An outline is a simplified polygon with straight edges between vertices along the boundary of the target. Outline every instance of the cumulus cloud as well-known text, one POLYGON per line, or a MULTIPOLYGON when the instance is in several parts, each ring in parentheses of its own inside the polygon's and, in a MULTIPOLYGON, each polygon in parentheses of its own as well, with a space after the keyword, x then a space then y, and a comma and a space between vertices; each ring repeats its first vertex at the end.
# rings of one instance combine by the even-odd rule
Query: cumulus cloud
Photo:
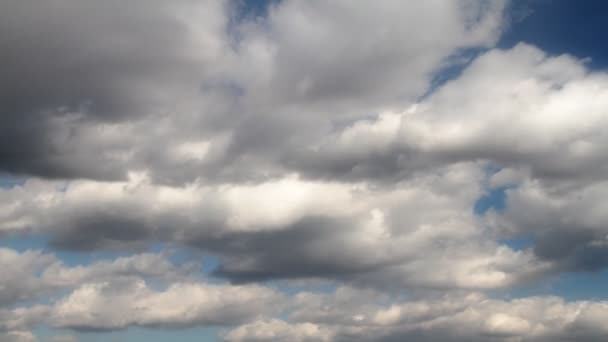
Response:
POLYGON ((38 341, 37 339, 31 332, 27 331, 10 331, 12 332, 4 333, 0 333, 0 341, 5 342, 34 342, 38 341))
POLYGON ((30 335, 27 331, 45 319, 49 313, 49 308, 42 305, 36 305, 38 306, 25 307, 21 307, 13 309, 0 309, 0 332, 6 332, 8 335, 13 334, 26 336, 30 335))
POLYGON ((403 98, 412 99, 424 92, 436 67, 459 49, 491 45, 499 37, 504 1, 460 1, 449 4, 437 1, 414 4, 392 1, 371 5, 358 5, 345 1, 328 4, 321 2, 284 1, 273 5, 263 22, 252 20, 236 22, 230 18, 236 10, 230 1, 179 1, 169 3, 137 1, 127 7, 119 2, 34 2, 8 1, 1 4, 3 40, 7 48, 1 61, 8 73, 2 80, 4 128, 0 169, 8 172, 31 174, 47 177, 113 179, 124 178, 131 168, 149 169, 159 181, 182 182, 199 177, 252 180, 281 169, 276 163, 284 151, 275 147, 278 141, 310 139, 322 134, 335 117, 358 115, 403 98), (435 38, 427 39, 417 34, 421 29, 435 38), (19 153, 8 147, 20 145, 19 153), (287 111, 291 114, 289 120, 282 119, 287 111))
POLYGON ((154 278, 158 280, 173 280, 184 278, 196 269, 196 265, 191 262, 180 266, 174 265, 163 256, 155 254, 138 254, 126 257, 121 257, 111 261, 97 261, 88 265, 74 266, 67 266, 53 254, 35 250, 28 250, 21 253, 10 248, 0 248, 0 264, 5 275, 0 281, 0 305, 5 306, 32 299, 41 296, 52 297, 57 290, 76 287, 83 283, 108 279, 134 278, 145 277, 154 278))
POLYGON ((464 163, 436 170, 396 184, 394 188, 375 187, 365 183, 346 183, 305 180, 294 176, 253 185, 208 185, 198 183, 178 188, 150 183, 149 179, 134 177, 128 182, 103 183, 92 181, 75 181, 66 186, 38 181, 27 182, 23 185, 0 191, 6 202, 14 203, 6 214, 7 230, 36 232, 50 235, 55 246, 80 250, 99 248, 130 248, 135 245, 158 239, 192 246, 220 256, 220 264, 213 274, 239 282, 246 282, 276 278, 329 277, 333 279, 348 279, 383 287, 389 277, 393 287, 408 286, 491 288, 508 286, 545 271, 548 265, 535 261, 530 251, 515 251, 492 240, 470 208, 481 194, 485 175, 476 163, 464 163), (444 268, 450 269, 445 272, 432 272, 444 268))
POLYGON ((103 2, 89 1, 80 2, 66 1, 38 2, 11 1, 2 2, 2 45, 6 47, 1 62, 5 71, 2 84, 3 120, 1 170, 18 173, 31 173, 49 177, 90 177, 104 179, 120 178, 125 171, 121 164, 132 147, 125 146, 124 128, 129 126, 129 121, 145 116, 174 110, 179 98, 188 96, 196 98, 200 77, 211 70, 207 66, 220 55, 226 43, 224 26, 227 18, 224 14, 225 1, 206 1, 196 4, 190 1, 162 2, 136 1, 128 6, 116 1, 103 2), (9 146, 20 146, 19 152, 9 146))
POLYGON ((224 335, 225 341, 401 341, 405 340, 426 341, 544 341, 598 341, 607 333, 602 323, 608 313, 608 305, 604 302, 579 301, 567 302, 557 297, 532 297, 509 300, 490 299, 478 293, 463 295, 448 295, 433 299, 408 300, 401 302, 390 300, 355 290, 343 288, 330 295, 302 294, 297 297, 298 307, 288 320, 259 320, 236 328, 224 335))
POLYGON ((296 341, 300 342, 327 341, 331 341, 331 332, 325 330, 320 326, 310 323, 301 323, 289 324, 281 320, 275 319, 259 321, 242 326, 228 333, 224 340, 229 341, 250 341, 254 342, 273 341, 279 342, 296 341))
POLYGON ((58 301, 52 309, 51 324, 58 327, 87 331, 114 330, 123 329, 133 326, 181 328, 179 327, 223 325, 242 323, 266 315, 274 314, 281 306, 281 296, 271 289, 254 285, 248 286, 210 285, 199 283, 174 283, 165 290, 155 291, 142 281, 129 282, 93 283, 83 285, 66 297, 58 301))
MULTIPOLYGON (((602 270, 608 263, 606 202, 608 77, 571 55, 552 56, 524 42, 507 49, 494 48, 506 24, 507 0, 417 1, 270 1, 260 15, 251 15, 245 1, 132 1, 8 0, 0 3, 1 76, 0 81, 0 175, 24 179, 17 184, 0 182, 0 237, 44 237, 53 251, 0 248, 0 341, 33 341, 37 325, 81 331, 109 331, 140 327, 159 329, 222 325, 226 341, 600 341, 608 335, 602 324, 608 304, 598 301, 570 301, 548 296, 503 300, 488 295, 492 289, 507 290, 561 272, 602 270), (201 261, 188 257, 172 259, 168 253, 140 253, 159 243, 213 257, 207 279, 200 274, 201 261), (273 287, 318 280, 332 285, 328 294, 285 294, 273 287), (61 258, 64 251, 78 254, 100 250, 113 256, 76 266, 61 258), (504 196, 504 204, 479 212, 478 204, 491 196, 504 196), (442 85, 435 82, 452 68, 460 70, 442 85), (529 246, 515 249, 509 240, 524 239, 529 246)), ((69 341, 69 335, 54 338, 69 341)))
POLYGON ((407 175, 408 171, 466 160, 490 160, 503 167, 524 168, 538 178, 601 178, 606 167, 605 136, 600 129, 607 123, 604 113, 607 78, 602 72, 589 72, 582 61, 569 56, 548 56, 537 48, 524 44, 520 44, 509 50, 491 50, 476 58, 463 72, 461 76, 449 82, 423 101, 401 111, 383 111, 375 118, 356 122, 330 135, 303 153, 303 164, 310 168, 309 172, 330 177, 389 175, 407 175))
POLYGON ((509 50, 491 50, 475 59, 458 78, 449 82, 426 99, 400 112, 388 111, 380 113, 376 118, 356 122, 309 147, 294 163, 306 167, 306 174, 325 177, 370 179, 386 177, 392 181, 426 170, 461 161, 486 161, 500 170, 488 180, 487 192, 506 187, 507 200, 504 213, 489 212, 488 223, 501 236, 531 238, 536 256, 558 263, 561 269, 599 269, 605 266, 605 253, 602 246, 606 234, 601 201, 605 181, 603 176, 608 165, 603 128, 606 124, 605 107, 606 75, 601 72, 589 72, 584 62, 567 55, 549 56, 532 46, 520 44, 509 50))
POLYGON ((503 213, 491 212, 487 215, 488 223, 505 237, 531 239, 534 252, 539 258, 552 261, 561 269, 570 271, 577 270, 597 271, 605 267, 608 262, 607 225, 605 203, 602 199, 608 189, 604 180, 590 181, 569 180, 556 182, 531 178, 525 178, 506 193, 506 207, 503 213))

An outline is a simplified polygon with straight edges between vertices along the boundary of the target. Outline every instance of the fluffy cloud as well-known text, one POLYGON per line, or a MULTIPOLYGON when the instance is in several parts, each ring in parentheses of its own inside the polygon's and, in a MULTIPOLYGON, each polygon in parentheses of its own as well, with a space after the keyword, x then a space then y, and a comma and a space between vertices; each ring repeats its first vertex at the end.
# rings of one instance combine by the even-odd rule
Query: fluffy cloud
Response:
POLYGON ((13 303, 30 298, 34 294, 40 293, 44 288, 36 274, 58 260, 51 255, 44 255, 39 252, 31 251, 23 253, 19 253, 11 249, 2 248, 0 251, 0 262, 5 275, 1 280, 2 286, 0 286, 0 303, 4 305, 13 303))
POLYGON ((599 270, 608 265, 606 198, 608 77, 570 55, 552 56, 524 43, 502 50, 494 48, 505 25, 507 1, 380 1, 372 2, 283 0, 269 3, 262 17, 250 16, 238 1, 131 1, 128 6, 119 1, 9 0, 0 3, 0 63, 5 71, 0 81, 0 174, 23 177, 23 184, 0 185, 0 236, 45 236, 54 250, 119 252, 130 255, 72 267, 51 252, 0 248, 0 340, 34 341, 38 324, 81 331, 122 330, 130 327, 179 328, 198 326, 229 326, 226 341, 600 341, 608 335, 604 325, 608 303, 587 301, 569 302, 553 296, 503 300, 466 292, 506 289, 564 271, 599 270), (218 263, 209 275, 231 283, 213 284, 199 276, 200 260, 173 263, 167 254, 136 253, 157 242, 212 255, 218 263), (320 280, 339 287, 334 293, 285 295, 268 286, 278 279, 280 284, 320 280), (504 193, 504 207, 475 212, 481 198, 504 193), (463 70, 440 86, 433 81, 454 66, 463 70), (514 238, 529 241, 530 247, 517 249, 504 242, 514 238))
POLYGON ((24 307, 20 307, 12 309, 0 309, 0 341, 13 342, 33 342, 38 340, 30 330, 42 322, 46 320, 50 312, 49 307, 42 305, 34 305, 36 306, 24 307))
POLYGON ((311 342, 332 341, 332 333, 315 324, 309 323, 301 323, 289 324, 281 320, 275 319, 259 321, 242 326, 230 332, 224 339, 228 341, 244 341, 261 342, 266 341, 285 342, 289 341, 306 342, 311 342))
POLYGON ((165 290, 155 291, 142 281, 129 282, 93 283, 83 285, 66 297, 58 301, 52 309, 51 324, 57 327, 88 331, 111 330, 123 329, 130 326, 167 327, 175 328, 193 326, 225 325, 245 322, 266 315, 273 314, 281 308, 281 296, 268 288, 253 285, 249 286, 211 285, 196 283, 174 283, 165 290))
POLYGON ((253 285, 239 286, 206 284, 198 276, 189 276, 194 270, 194 264, 185 263, 181 266, 173 265, 162 256, 154 254, 142 254, 105 261, 99 261, 83 266, 67 267, 53 255, 34 251, 19 253, 9 249, 2 249, 2 261, 5 265, 6 276, 0 284, 0 296, 3 307, 18 306, 0 310, 0 333, 5 331, 6 339, 31 336, 27 331, 42 324, 78 330, 90 331, 124 329, 130 326, 163 327, 174 328, 203 325, 222 325, 242 323, 267 315, 272 315, 285 307, 286 303, 282 295, 269 288, 253 285), (23 306, 42 294, 48 304, 23 306))
POLYGON ((449 82, 426 99, 402 111, 384 111, 372 120, 362 120, 354 123, 311 146, 300 161, 311 173, 333 177, 388 175, 407 175, 408 171, 466 160, 490 160, 503 167, 526 168, 537 178, 602 178, 607 164, 605 149, 606 138, 601 129, 606 123, 604 112, 608 80, 605 74, 586 70, 584 63, 567 55, 552 57, 529 45, 520 44, 509 50, 491 50, 476 58, 463 72, 461 76, 449 82))
POLYGON ((437 0, 419 4, 388 1, 381 4, 363 5, 342 1, 329 4, 321 2, 286 1, 275 4, 263 22, 253 20, 235 21, 231 19, 236 8, 228 1, 205 1, 198 3, 186 0, 152 3, 139 0, 127 7, 116 1, 101 3, 56 1, 42 3, 15 1, 2 2, 2 40, 6 48, 1 61, 8 73, 1 83, 4 125, 0 169, 10 172, 40 175, 44 177, 114 179, 124 178, 130 169, 148 169, 158 181, 185 182, 198 177, 247 180, 255 179, 281 170, 279 160, 287 147, 286 140, 298 141, 315 139, 331 125, 332 118, 363 114, 389 103, 399 103, 423 94, 437 68, 460 49, 490 45, 498 38, 502 25, 503 1, 480 2, 467 0, 446 4, 437 0), (418 33, 427 30, 435 38, 427 39, 418 33), (9 146, 21 146, 18 153, 9 146))
POLYGON ((10 331, 12 332, 4 333, 0 333, 0 341, 5 342, 34 342, 38 341, 34 335, 31 332, 27 331, 10 331))
POLYGON ((420 299, 401 302, 350 289, 343 288, 330 295, 302 294, 297 297, 297 308, 287 320, 260 320, 236 328, 225 335, 225 341, 400 341, 404 340, 427 341, 544 341, 599 341, 607 332, 602 322, 608 314, 608 303, 591 301, 566 302, 559 297, 532 297, 505 301, 488 298, 480 294, 458 295, 448 295, 435 299, 420 299))
POLYGON ((161 2, 137 1, 127 6, 117 1, 99 2, 93 1, 75 2, 71 1, 27 2, 10 0, 1 4, 3 35, 0 39, 5 49, 1 62, 6 72, 0 85, 3 117, 1 167, 4 171, 37 174, 49 177, 90 177, 104 179, 120 178, 125 172, 121 165, 132 147, 124 146, 126 137, 109 132, 143 116, 175 110, 179 97, 196 98, 201 76, 211 71, 208 64, 221 55, 227 40, 224 33, 227 19, 224 1, 206 1, 199 3, 189 1, 161 2), (19 146, 19 152, 10 146, 19 146))
POLYGON ((74 181, 65 186, 41 181, 32 181, 0 192, 6 203, 13 203, 11 210, 6 212, 6 230, 27 231, 49 234, 55 245, 80 250, 96 248, 128 248, 154 240, 166 240, 196 247, 220 256, 220 264, 214 274, 239 282, 277 278, 330 277, 381 286, 389 279, 393 287, 408 286, 491 288, 508 286, 545 271, 548 265, 535 261, 531 252, 514 251, 493 241, 471 209, 477 199, 483 194, 482 185, 486 177, 477 163, 455 164, 396 184, 392 189, 361 183, 345 183, 304 180, 294 176, 253 185, 206 185, 197 183, 183 187, 172 187, 150 183, 146 177, 134 177, 128 182, 103 183, 92 181, 74 181), (445 272, 433 272, 438 269, 450 269, 445 272))
POLYGON ((540 258, 554 262, 560 269, 569 271, 576 270, 598 271, 608 265, 607 220, 604 197, 608 190, 606 182, 601 180, 592 181, 569 180, 560 182, 535 179, 524 176, 522 180, 506 192, 506 209, 502 212, 491 212, 486 216, 491 227, 504 236, 511 238, 521 238, 530 240, 535 254, 540 258))
POLYGON ((173 280, 184 278, 195 270, 195 264, 190 263, 179 266, 174 265, 162 256, 154 254, 138 254, 127 257, 121 257, 111 261, 98 261, 88 265, 71 267, 66 265, 54 255, 36 250, 30 250, 20 253, 14 250, 6 248, 0 248, 0 264, 5 275, 0 282, 0 305, 5 306, 32 299, 42 295, 51 298, 57 290, 75 287, 83 283, 108 279, 114 280, 124 278, 150 277, 160 280, 173 280))
POLYGON ((562 269, 599 269, 605 266, 605 217, 601 214, 605 184, 604 176, 608 163, 605 146, 607 142, 603 129, 608 122, 605 114, 608 80, 604 73, 587 71, 585 63, 570 56, 548 56, 532 46, 520 44, 509 50, 491 50, 475 59, 463 72, 461 76, 449 82, 426 99, 401 112, 385 111, 376 118, 357 122, 327 137, 304 152, 292 164, 304 166, 305 174, 334 178, 361 179, 386 178, 393 182, 397 179, 410 178, 418 172, 462 161, 487 161, 500 170, 488 182, 486 191, 508 188, 505 213, 490 212, 487 216, 488 225, 502 238, 528 238, 534 245, 534 252, 539 258, 553 261, 562 269))

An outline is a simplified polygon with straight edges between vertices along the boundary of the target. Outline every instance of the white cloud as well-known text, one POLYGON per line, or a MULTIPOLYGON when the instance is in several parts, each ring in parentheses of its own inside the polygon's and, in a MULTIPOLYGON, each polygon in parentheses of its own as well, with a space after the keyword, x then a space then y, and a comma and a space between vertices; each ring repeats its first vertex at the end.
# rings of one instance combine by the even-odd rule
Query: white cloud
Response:
POLYGON ((85 265, 71 267, 66 265, 53 254, 42 252, 38 250, 29 250, 20 252, 7 248, 0 248, 0 264, 5 275, 0 281, 0 305, 8 305, 40 297, 53 298, 58 290, 76 287, 83 283, 101 280, 140 277, 148 277, 160 280, 171 280, 184 279, 195 270, 194 263, 187 263, 180 266, 175 265, 168 261, 165 256, 153 254, 137 254, 126 257, 120 257, 110 261, 98 261, 85 265))
POLYGON ((7 1, 0 3, 0 45, 6 48, 1 61, 8 73, 0 81, 3 123, 0 127, 0 172, 29 176, 23 185, 0 189, 0 235, 48 236, 50 247, 82 252, 115 250, 131 253, 157 242, 198 249, 219 259, 213 274, 236 283, 317 279, 346 286, 329 295, 300 294, 291 299, 261 285, 218 285, 196 282, 198 263, 173 264, 166 255, 144 253, 71 267, 49 252, 0 249, 0 306, 0 340, 36 340, 30 331, 38 324, 77 330, 117 330, 135 326, 155 328, 242 324, 226 334, 227 341, 514 341, 591 340, 605 336, 606 303, 541 297, 505 301, 460 291, 508 288, 560 271, 603 269, 608 263, 607 197, 608 145, 608 77, 570 55, 552 56, 523 42, 505 51, 493 48, 504 29, 507 0, 409 1, 392 0, 368 2, 283 0, 272 4, 264 17, 240 19, 236 1, 135 1, 127 8, 118 1, 37 2, 7 1), (491 209, 481 217, 473 211, 479 198, 497 189, 505 189, 505 210, 491 209), (459 63, 463 73, 434 90, 434 77, 459 63), (513 238, 528 239, 531 246, 518 251, 500 241, 513 238), (447 293, 443 298, 402 298, 407 295, 447 293), (464 66, 469 50, 484 50, 464 66))
POLYGON ((332 341, 332 335, 330 331, 322 328, 315 324, 309 323, 301 323, 289 324, 283 321, 276 319, 270 319, 272 320, 260 321, 241 326, 233 330, 225 336, 225 341, 236 342, 242 341, 259 342, 269 341, 280 342, 313 342, 332 341))
POLYGON ((3 342, 34 342, 38 341, 34 335, 31 332, 27 331, 11 331, 13 332, 4 333, 0 333, 0 341, 3 342))
MULTIPOLYGON (((18 204, 7 214, 26 218, 38 232, 50 235, 57 245, 76 249, 128 247, 130 243, 156 239, 180 242, 211 250, 221 256, 223 275, 237 277, 241 274, 270 274, 276 277, 312 277, 321 275, 333 277, 331 273, 375 286, 386 282, 378 279, 387 278, 393 286, 488 288, 509 286, 546 269, 545 265, 534 260, 530 252, 512 250, 493 241, 470 209, 481 194, 485 177, 480 164, 466 163, 438 169, 433 173, 421 174, 394 185, 392 189, 361 183, 347 183, 307 180, 292 176, 253 185, 243 184, 206 185, 199 183, 181 187, 152 184, 145 174, 133 174, 128 182, 73 181, 62 187, 57 182, 29 181, 24 185, 0 191, 5 201, 18 204), (277 249, 274 240, 279 244, 298 244, 290 250, 277 249), (302 273, 297 270, 305 265, 310 270, 302 273), (303 241, 299 234, 308 235, 303 241)), ((59 283, 67 277, 85 279, 87 272, 102 273, 109 269, 126 274, 136 272, 143 267, 157 275, 165 274, 169 264, 143 260, 156 257, 141 255, 139 263, 124 261, 97 265, 84 270, 76 268, 48 274, 45 279, 59 283)))
POLYGON ((54 305, 51 320, 53 326, 81 330, 110 330, 123 329, 131 326, 170 327, 174 328, 192 326, 226 325, 249 321, 267 314, 274 314, 281 306, 281 296, 270 289, 254 285, 248 286, 214 285, 198 283, 174 283, 164 290, 157 291, 151 288, 143 281, 133 282, 91 283, 83 285, 54 305))
POLYGON ((428 341, 535 341, 592 341, 608 332, 601 322, 608 314, 608 305, 604 302, 579 301, 567 302, 557 297, 533 297, 509 300, 490 299, 480 294, 458 295, 448 295, 435 299, 422 299, 399 302, 392 299, 388 301, 380 295, 344 288, 331 295, 300 294, 294 313, 285 321, 278 320, 253 322, 234 329, 225 336, 226 341, 330 341, 390 341, 405 340, 428 341))

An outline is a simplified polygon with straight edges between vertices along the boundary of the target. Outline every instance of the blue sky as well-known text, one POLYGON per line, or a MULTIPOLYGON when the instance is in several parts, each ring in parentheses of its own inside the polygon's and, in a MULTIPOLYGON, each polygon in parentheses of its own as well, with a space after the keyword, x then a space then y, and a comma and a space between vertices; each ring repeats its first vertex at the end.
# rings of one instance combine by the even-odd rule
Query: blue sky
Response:
MULTIPOLYGON (((25 333, 23 341, 134 341, 297 341, 307 334, 314 341, 338 340, 363 321, 357 341, 459 339, 480 341, 492 334, 542 342, 558 336, 569 342, 577 325, 591 329, 578 335, 581 341, 608 334, 592 320, 554 326, 555 336, 531 328, 549 324, 540 317, 525 316, 514 299, 529 300, 537 309, 559 296, 566 313, 580 303, 586 308, 606 304, 608 280, 604 199, 607 171, 602 94, 607 90, 608 49, 603 46, 608 4, 603 1, 562 1, 542 0, 476 3, 470 7, 403 4, 321 4, 282 0, 236 0, 192 7, 190 3, 129 9, 114 17, 114 5, 75 5, 61 9, 49 5, 46 16, 6 21, 11 33, 0 39, 11 46, 7 59, 7 96, 0 97, 8 128, 1 130, 0 169, 0 244, 0 262, 14 281, 0 286, 0 342, 25 333), (454 314, 455 325, 426 330, 406 319, 407 306, 419 299, 438 312, 437 297, 457 302, 489 317, 483 326, 454 314), (7 317, 23 313, 32 314, 12 328, 7 317), (441 335, 460 324, 472 324, 454 336, 441 335), (499 303, 490 308, 475 296, 499 303), (40 63, 39 55, 48 56, 49 69, 40 63), (271 5, 278 11, 268 18, 271 5)), ((7 4, 4 13, 33 13, 25 5, 7 4)))

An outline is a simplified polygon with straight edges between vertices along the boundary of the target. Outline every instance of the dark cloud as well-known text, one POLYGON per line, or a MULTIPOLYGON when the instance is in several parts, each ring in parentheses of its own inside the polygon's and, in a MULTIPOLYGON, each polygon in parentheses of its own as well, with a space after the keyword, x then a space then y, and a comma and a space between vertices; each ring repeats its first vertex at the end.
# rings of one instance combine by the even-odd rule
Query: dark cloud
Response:
POLYGON ((349 244, 350 234, 357 224, 355 221, 334 219, 321 217, 308 217, 278 231, 262 231, 246 233, 227 234, 216 239, 206 239, 194 245, 217 253, 224 256, 219 266, 212 274, 227 278, 237 283, 244 282, 252 282, 280 278, 292 278, 323 277, 336 278, 372 270, 388 264, 388 260, 365 260, 363 256, 349 244), (336 248, 331 246, 341 246, 336 248))
MULTIPOLYGON (((176 88, 184 90, 198 85, 190 75, 205 72, 201 58, 193 53, 187 26, 181 18, 187 0, 171 3, 137 1, 127 4, 117 1, 44 1, 20 1, 8 0, 0 4, 0 35, 2 75, 0 83, 0 113, 3 123, 0 136, 0 168, 8 172, 30 174, 54 178, 79 178, 116 179, 124 176, 127 166, 107 155, 105 150, 96 145, 78 146, 84 142, 76 134, 83 126, 107 123, 131 121, 159 110, 169 110, 173 105, 176 88), (195 72, 196 65, 202 66, 195 72)), ((212 5, 208 14, 213 18, 212 5)))
POLYGON ((71 226, 61 230, 58 234, 54 235, 50 243, 55 247, 64 249, 85 251, 89 250, 110 249, 126 249, 146 246, 153 236, 153 232, 142 222, 134 218, 122 216, 116 216, 100 213, 97 215, 83 216, 75 218, 74 222, 70 222, 71 226))
POLYGON ((570 180, 531 180, 525 177, 522 181, 516 182, 517 186, 506 191, 506 205, 504 211, 496 213, 490 213, 489 217, 497 219, 492 224, 508 236, 527 239, 532 243, 531 249, 539 259, 551 262, 558 271, 600 271, 608 266, 607 220, 603 212, 601 199, 606 191, 606 185, 604 181, 570 180))

